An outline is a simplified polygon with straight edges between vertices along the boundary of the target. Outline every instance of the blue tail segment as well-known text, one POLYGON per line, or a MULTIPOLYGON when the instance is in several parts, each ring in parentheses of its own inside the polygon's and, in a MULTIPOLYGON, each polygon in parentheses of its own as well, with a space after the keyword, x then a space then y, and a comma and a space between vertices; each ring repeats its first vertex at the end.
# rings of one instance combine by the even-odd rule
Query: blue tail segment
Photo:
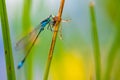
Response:
POLYGON ((20 69, 23 65, 25 61, 25 59, 24 59, 20 62, 19 63, 17 68, 20 69))

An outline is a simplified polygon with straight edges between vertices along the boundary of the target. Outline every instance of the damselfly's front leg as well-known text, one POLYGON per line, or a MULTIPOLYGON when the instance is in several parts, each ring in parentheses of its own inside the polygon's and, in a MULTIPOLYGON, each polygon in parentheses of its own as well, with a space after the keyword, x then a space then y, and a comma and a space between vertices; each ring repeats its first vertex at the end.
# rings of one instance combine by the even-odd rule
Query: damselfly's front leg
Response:
POLYGON ((49 23, 47 27, 47 29, 53 31, 53 28, 51 24, 49 23))

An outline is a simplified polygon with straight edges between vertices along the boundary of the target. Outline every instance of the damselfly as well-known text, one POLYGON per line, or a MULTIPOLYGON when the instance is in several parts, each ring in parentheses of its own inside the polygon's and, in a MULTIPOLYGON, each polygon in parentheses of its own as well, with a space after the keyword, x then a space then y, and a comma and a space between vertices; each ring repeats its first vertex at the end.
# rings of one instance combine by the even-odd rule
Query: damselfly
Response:
MULTIPOLYGON (((41 22, 40 23, 35 29, 26 36, 19 40, 16 44, 16 49, 19 48, 24 48, 29 44, 28 40, 29 42, 32 38, 33 39, 32 43, 28 50, 27 51, 25 56, 21 62, 19 62, 18 67, 19 70, 23 65, 26 59, 30 53, 30 52, 36 41, 41 32, 43 31, 46 26, 47 26, 47 29, 51 29, 49 30, 54 31, 54 28, 53 27, 58 19, 57 20, 57 16, 53 17, 55 16, 50 15, 50 16, 41 22)), ((62 22, 67 22, 70 20, 62 20, 62 22)), ((61 28, 60 31, 61 33, 61 28)))
POLYGON ((19 64, 18 64, 18 69, 20 69, 23 65, 26 59, 28 56, 29 55, 32 48, 34 45, 40 33, 44 30, 44 28, 48 25, 47 29, 50 29, 52 31, 53 30, 53 26, 54 26, 55 22, 57 22, 54 20, 54 17, 51 15, 49 17, 42 21, 42 22, 40 22, 40 24, 38 25, 38 27, 35 28, 32 32, 30 32, 28 35, 19 40, 16 44, 16 48, 21 48, 21 47, 24 48, 25 46, 27 46, 28 43, 26 42, 28 40, 28 38, 30 38, 30 37, 33 38, 34 37, 34 39, 30 47, 28 50, 25 56, 21 62, 19 62, 19 64), (37 32, 38 32, 38 33, 37 32), (36 34, 37 33, 37 34, 36 34), (31 36, 32 36, 32 37, 31 36))

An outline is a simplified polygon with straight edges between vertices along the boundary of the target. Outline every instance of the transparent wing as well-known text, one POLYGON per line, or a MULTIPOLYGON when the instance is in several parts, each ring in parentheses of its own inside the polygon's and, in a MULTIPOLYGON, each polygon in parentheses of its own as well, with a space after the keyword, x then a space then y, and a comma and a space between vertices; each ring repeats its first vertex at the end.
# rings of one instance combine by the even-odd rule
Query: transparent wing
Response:
POLYGON ((34 30, 27 35, 25 36, 16 43, 15 49, 17 50, 24 49, 31 43, 32 43, 38 33, 40 29, 41 25, 39 24, 34 30))
POLYGON ((72 19, 64 20, 62 18, 61 22, 70 22, 71 20, 72 19))

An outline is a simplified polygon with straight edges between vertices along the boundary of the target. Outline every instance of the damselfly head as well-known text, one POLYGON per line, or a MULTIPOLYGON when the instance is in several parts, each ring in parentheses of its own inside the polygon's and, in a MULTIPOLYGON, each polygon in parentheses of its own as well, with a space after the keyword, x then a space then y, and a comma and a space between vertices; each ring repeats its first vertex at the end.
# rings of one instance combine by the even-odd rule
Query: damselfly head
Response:
POLYGON ((52 19, 54 17, 51 13, 50 16, 47 18, 52 19))
POLYGON ((56 16, 51 14, 49 15, 51 16, 48 16, 52 18, 56 16))
POLYGON ((54 16, 53 19, 55 21, 61 21, 61 18, 57 16, 54 16))

